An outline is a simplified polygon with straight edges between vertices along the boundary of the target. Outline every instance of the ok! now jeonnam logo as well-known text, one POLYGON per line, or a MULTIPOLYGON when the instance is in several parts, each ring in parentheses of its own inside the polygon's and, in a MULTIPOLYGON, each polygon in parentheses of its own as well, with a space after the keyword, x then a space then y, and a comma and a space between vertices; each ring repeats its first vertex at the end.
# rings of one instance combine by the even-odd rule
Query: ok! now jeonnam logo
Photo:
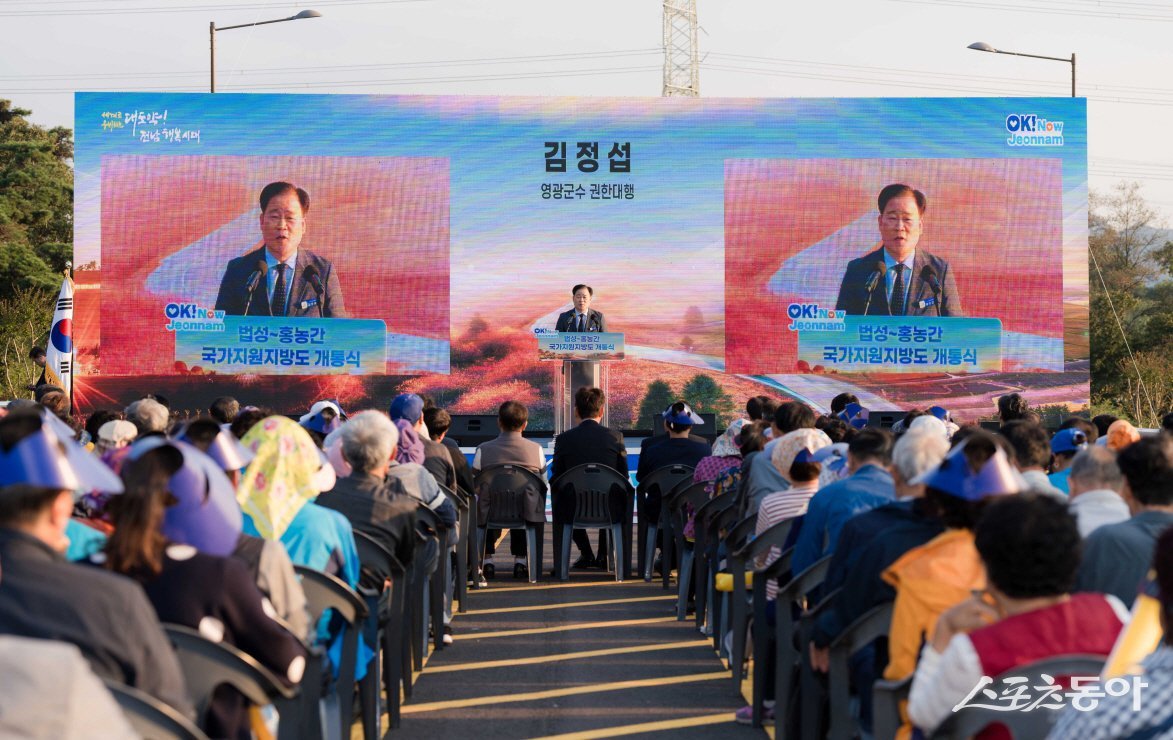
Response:
POLYGON ((1009 135, 1005 143, 1010 146, 1063 146, 1064 142, 1063 136, 1064 122, 1045 119, 1032 114, 1009 114, 1005 120, 1005 127, 1009 135))
POLYGON ((787 314, 791 321, 788 327, 789 331, 845 331, 845 320, 846 312, 842 310, 821 308, 817 303, 791 303, 787 309, 787 314))

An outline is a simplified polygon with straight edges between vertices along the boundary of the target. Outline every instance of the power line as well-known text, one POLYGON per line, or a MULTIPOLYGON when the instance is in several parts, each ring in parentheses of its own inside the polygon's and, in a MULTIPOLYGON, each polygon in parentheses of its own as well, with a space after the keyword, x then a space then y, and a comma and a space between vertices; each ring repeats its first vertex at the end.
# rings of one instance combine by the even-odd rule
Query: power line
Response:
MULTIPOLYGON (((104 7, 82 8, 62 8, 46 10, 19 9, 15 10, 0 10, 0 17, 49 17, 72 16, 108 16, 171 13, 231 11, 252 10, 272 10, 279 13, 289 12, 289 4, 244 3, 232 4, 136 7, 132 8, 112 8, 104 7)), ((408 3, 435 2, 435 0, 337 0, 326 4, 318 3, 324 7, 330 7, 402 4, 408 3)))
MULTIPOLYGON (((402 68, 437 67, 560 61, 572 61, 662 54, 659 48, 644 49, 502 57, 492 57, 350 65, 321 65, 309 67, 280 67, 246 68, 233 70, 232 74, 272 74, 292 72, 303 73, 342 71, 373 71, 402 68)), ((0 76, 0 80, 104 79, 159 78, 190 76, 207 76, 207 69, 184 71, 166 71, 131 73, 85 73, 79 74, 59 73, 40 75, 20 75, 0 76)))
POLYGON ((1012 3, 987 2, 973 2, 969 0, 889 0, 895 2, 940 7, 944 6, 986 10, 1009 11, 1080 17, 1107 18, 1123 20, 1173 21, 1173 13, 1164 13, 1154 12, 1163 9, 1154 5, 1152 11, 1116 12, 1102 8, 1098 9, 1089 6, 1085 9, 1080 9, 1067 2, 1052 6, 1040 4, 1034 7, 1020 0, 1012 3))

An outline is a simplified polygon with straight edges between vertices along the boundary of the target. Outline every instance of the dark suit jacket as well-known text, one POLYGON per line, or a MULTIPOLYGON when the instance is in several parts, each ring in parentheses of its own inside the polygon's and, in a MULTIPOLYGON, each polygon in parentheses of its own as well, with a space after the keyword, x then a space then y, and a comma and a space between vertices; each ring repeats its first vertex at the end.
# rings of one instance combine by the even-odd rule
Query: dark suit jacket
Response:
MULTIPOLYGON (((587 313, 589 318, 587 332, 607 332, 604 315, 600 312, 589 308, 587 313)), ((570 332, 575 331, 572 324, 575 318, 575 311, 572 309, 560 314, 556 323, 555 331, 562 332, 570 332)))
MULTIPOLYGON (((911 277, 905 276, 912 281, 904 316, 964 316, 954 276, 947 261, 933 255, 923 248, 917 248, 911 277), (931 266, 936 272, 941 291, 935 296, 930 285, 921 278, 925 266, 931 266), (934 305, 917 305, 929 300, 934 305)), ((850 315, 862 315, 867 304, 867 315, 891 315, 886 293, 885 279, 877 281, 869 306, 866 285, 877 261, 883 261, 883 247, 849 262, 842 281, 836 305, 836 310, 844 310, 850 315)))
MULTIPOLYGON (((371 536, 386 547, 405 565, 410 564, 415 550, 416 540, 415 536, 418 500, 406 493, 401 482, 396 479, 379 479, 365 473, 353 473, 349 476, 338 479, 334 488, 319 495, 316 504, 342 513, 355 529, 371 536)), ((372 572, 364 568, 360 581, 362 585, 381 589, 386 578, 392 574, 372 572)))
POLYGON ((712 449, 706 440, 697 441, 691 437, 683 439, 668 438, 665 434, 665 439, 657 444, 651 444, 641 450, 637 471, 637 480, 642 480, 660 468, 672 465, 680 464, 695 467, 701 459, 710 455, 712 449))
MULTIPOLYGON (((293 276, 286 275, 287 282, 291 280, 287 315, 294 317, 306 316, 319 317, 319 305, 305 305, 318 299, 313 287, 304 279, 304 272, 308 265, 316 266, 324 291, 321 300, 321 315, 326 318, 343 318, 347 317, 338 277, 330 261, 302 247, 298 252, 293 276)), ((215 310, 222 310, 228 315, 244 315, 249 296, 245 288, 250 275, 256 270, 257 262, 265 259, 265 246, 230 261, 225 269, 215 305, 215 310)), ((257 283, 247 314, 254 316, 271 316, 267 296, 267 284, 264 278, 257 283)))
POLYGON ((457 441, 445 436, 442 442, 448 450, 455 470, 457 484, 460 490, 468 495, 472 495, 474 488, 474 484, 470 466, 457 441))
MULTIPOLYGON (((622 436, 618 431, 603 426, 596 421, 589 419, 581 422, 578 426, 561 433, 555 438, 555 446, 550 468, 552 479, 579 465, 594 463, 608 466, 626 476, 628 472, 627 455, 622 436)), ((554 497, 554 515, 559 522, 567 519, 559 501, 554 497)), ((617 492, 613 492, 613 508, 621 500, 617 492)), ((569 512, 573 513, 572 503, 569 512)))
POLYGON ((457 481, 454 464, 448 448, 441 443, 428 439, 421 439, 425 452, 424 466, 438 483, 454 491, 457 487, 457 481))

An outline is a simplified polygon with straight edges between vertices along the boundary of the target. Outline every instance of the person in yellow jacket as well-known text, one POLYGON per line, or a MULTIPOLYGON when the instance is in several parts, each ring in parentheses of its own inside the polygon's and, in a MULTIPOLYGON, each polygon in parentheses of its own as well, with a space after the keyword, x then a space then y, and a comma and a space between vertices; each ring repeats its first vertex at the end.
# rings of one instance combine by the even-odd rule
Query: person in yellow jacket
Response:
MULTIPOLYGON (((940 536, 904 554, 884 572, 883 579, 897 590, 889 636, 889 662, 884 672, 884 679, 900 680, 912 675, 923 644, 933 633, 938 617, 949 608, 969 598, 974 591, 986 588, 986 574, 975 546, 973 531, 985 503, 990 497, 1022 492, 1027 486, 993 436, 985 432, 975 431, 953 449, 938 466, 912 482, 926 485, 925 500, 935 509, 946 529, 940 536)), ((911 729, 903 704, 901 710, 902 725, 897 738, 910 738, 911 729)))

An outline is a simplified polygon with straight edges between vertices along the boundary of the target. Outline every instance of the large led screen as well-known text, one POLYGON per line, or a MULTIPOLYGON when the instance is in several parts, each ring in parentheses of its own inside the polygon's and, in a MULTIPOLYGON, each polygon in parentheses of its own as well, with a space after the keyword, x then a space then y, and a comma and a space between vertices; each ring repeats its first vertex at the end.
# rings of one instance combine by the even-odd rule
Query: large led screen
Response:
POLYGON ((995 396, 1017 389, 1036 403, 1078 403, 1088 398, 1086 115, 1079 99, 624 99, 84 93, 76 98, 77 395, 84 408, 118 406, 148 389, 173 397, 173 406, 198 410, 219 394, 293 413, 319 397, 337 397, 345 407, 385 406, 393 392, 428 393, 453 413, 493 413, 504 399, 528 404, 533 429, 551 428, 559 363, 539 360, 538 337, 559 328, 576 284, 590 285, 608 331, 623 334, 624 358, 608 364, 611 424, 645 429, 665 398, 683 396, 727 419, 753 394, 796 398, 822 408, 839 392, 851 391, 872 410, 944 405, 964 420, 990 413, 995 396))

